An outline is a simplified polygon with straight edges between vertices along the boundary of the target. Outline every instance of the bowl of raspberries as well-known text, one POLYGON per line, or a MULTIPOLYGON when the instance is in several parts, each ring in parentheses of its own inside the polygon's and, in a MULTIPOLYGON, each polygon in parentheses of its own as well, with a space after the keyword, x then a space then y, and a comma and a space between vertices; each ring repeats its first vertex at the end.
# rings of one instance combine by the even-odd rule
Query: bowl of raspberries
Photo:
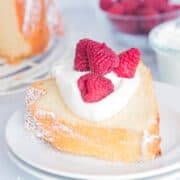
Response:
POLYGON ((118 32, 134 35, 147 35, 151 30, 153 28, 159 24, 172 19, 177 18, 180 14, 180 4, 176 3, 174 3, 178 1, 166 0, 100 0, 99 5, 101 9, 106 15, 113 28, 114 29, 118 32))

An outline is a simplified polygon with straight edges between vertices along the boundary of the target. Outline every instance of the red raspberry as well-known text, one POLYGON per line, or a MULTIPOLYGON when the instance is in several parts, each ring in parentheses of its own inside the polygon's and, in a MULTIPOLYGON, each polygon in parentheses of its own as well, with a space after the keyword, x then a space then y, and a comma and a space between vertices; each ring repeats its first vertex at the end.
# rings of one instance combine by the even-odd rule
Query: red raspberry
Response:
POLYGON ((143 3, 143 7, 147 8, 151 8, 159 11, 163 11, 164 8, 165 10, 168 6, 168 2, 169 4, 168 0, 145 0, 141 3, 143 3))
POLYGON ((99 5, 102 10, 106 11, 110 9, 113 4, 113 1, 111 0, 100 0, 99 5))
POLYGON ((83 39, 79 41, 76 47, 75 57, 74 64, 74 69, 78 71, 88 71, 89 69, 89 65, 87 53, 87 44, 92 40, 87 39, 83 39))
MULTIPOLYGON (((147 33, 154 27, 160 23, 160 22, 159 18, 151 18, 151 17, 148 19, 144 19, 144 21, 142 21, 140 25, 142 32, 147 33)), ((157 11, 157 10, 150 8, 144 8, 140 10, 138 14, 138 15, 143 16, 155 16, 159 14, 157 11)))
POLYGON ((167 12, 169 7, 169 4, 167 0, 159 0, 159 3, 156 4, 158 4, 156 8, 160 13, 165 12, 167 12))
POLYGON ((176 10, 179 10, 180 8, 180 4, 171 4, 173 5, 169 5, 167 8, 167 10, 166 8, 164 12, 168 12, 176 10))
POLYGON ((135 13, 138 8, 140 4, 141 3, 137 0, 121 0, 121 4, 122 4, 125 10, 124 10, 126 14, 135 14, 135 13))
POLYGON ((114 67, 117 67, 118 63, 119 60, 117 55, 113 52, 113 50, 108 47, 107 47, 105 43, 101 43, 94 41, 90 41, 88 44, 87 48, 87 52, 89 59, 89 65, 91 72, 93 72, 97 74, 103 75, 108 73, 112 71, 114 67))
POLYGON ((108 10, 109 13, 114 14, 123 14, 124 12, 124 6, 120 3, 114 3, 112 7, 108 10))
POLYGON ((102 76, 92 73, 88 73, 88 74, 81 76, 78 81, 78 87, 81 93, 81 95, 84 101, 87 102, 92 103, 90 102, 95 102, 99 101, 107 96, 111 93, 112 93, 114 89, 114 85, 112 84, 111 80, 108 79, 102 76))
POLYGON ((136 71, 136 69, 140 60, 140 55, 141 57, 139 50, 136 48, 132 48, 120 54, 119 55, 119 60, 120 58, 119 65, 118 67, 114 69, 114 71, 117 75, 119 77, 130 78, 134 77, 134 75, 136 71))
POLYGON ((180 8, 180 4, 174 4, 170 6, 173 8, 171 9, 175 10, 179 10, 180 8))
POLYGON ((158 11, 152 8, 143 8, 139 10, 138 15, 143 16, 149 16, 158 15, 159 14, 158 11))

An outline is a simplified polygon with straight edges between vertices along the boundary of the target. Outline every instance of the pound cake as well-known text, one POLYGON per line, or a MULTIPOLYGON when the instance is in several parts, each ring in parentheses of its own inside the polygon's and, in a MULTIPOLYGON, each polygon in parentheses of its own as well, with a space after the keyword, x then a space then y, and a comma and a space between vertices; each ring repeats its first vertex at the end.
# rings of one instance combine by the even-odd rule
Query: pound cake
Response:
POLYGON ((81 39, 77 45, 74 59, 67 60, 62 63, 55 65, 52 70, 53 78, 33 83, 27 90, 26 101, 25 126, 32 133, 50 143, 54 147, 61 151, 80 155, 91 156, 102 159, 115 161, 132 162, 138 162, 153 159, 161 154, 160 145, 159 125, 160 121, 157 99, 155 94, 149 69, 142 63, 139 50, 135 48, 117 54, 110 48, 106 44, 87 39, 81 39))
MULTIPOLYGON (((47 16, 48 12, 48 8, 45 0, 0 0, 0 56, 6 59, 8 63, 12 64, 16 64, 20 62, 25 58, 33 56, 43 52, 47 46, 49 41, 50 34, 48 24, 47 16)), ((54 2, 49 0, 48 6, 54 2)))

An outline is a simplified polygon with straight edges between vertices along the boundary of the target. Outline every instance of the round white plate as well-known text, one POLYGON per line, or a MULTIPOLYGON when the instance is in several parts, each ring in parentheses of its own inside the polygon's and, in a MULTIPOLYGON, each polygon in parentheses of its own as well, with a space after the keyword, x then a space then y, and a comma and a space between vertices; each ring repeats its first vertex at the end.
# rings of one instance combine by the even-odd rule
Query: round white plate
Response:
POLYGON ((127 163, 113 162, 101 160, 95 158, 79 156, 73 155, 68 153, 64 153, 56 150, 46 143, 32 136, 29 132, 24 129, 24 109, 19 110, 13 114, 10 120, 8 121, 6 129, 6 141, 10 150, 20 159, 25 162, 37 169, 45 171, 52 174, 80 179, 130 179, 139 178, 150 177, 158 175, 172 171, 180 168, 180 129, 179 131, 180 123, 180 90, 172 86, 160 83, 155 83, 155 87, 159 102, 161 119, 161 123, 160 127, 161 131, 162 143, 161 147, 162 149, 162 156, 156 159, 151 161, 147 161, 143 163, 127 163))
MULTIPOLYGON (((12 162, 18 167, 24 171, 40 179, 51 180, 69 180, 67 179, 71 180, 68 178, 62 177, 49 174, 44 171, 39 170, 35 168, 34 168, 26 163, 25 163, 16 157, 17 156, 12 153, 12 152, 8 150, 7 153, 12 162)), ((169 172, 171 173, 166 173, 162 175, 158 176, 156 176, 153 178, 150 179, 153 180, 163 180, 176 179, 180 179, 180 171, 176 170, 178 171, 169 172)))
MULTIPOLYGON (((30 166, 19 159, 11 152, 9 150, 7 153, 12 162, 21 169, 30 174, 40 179, 51 180, 59 180, 60 178, 56 176, 51 175, 42 171, 36 169, 30 166)), ((66 179, 62 177, 61 180, 66 179)))

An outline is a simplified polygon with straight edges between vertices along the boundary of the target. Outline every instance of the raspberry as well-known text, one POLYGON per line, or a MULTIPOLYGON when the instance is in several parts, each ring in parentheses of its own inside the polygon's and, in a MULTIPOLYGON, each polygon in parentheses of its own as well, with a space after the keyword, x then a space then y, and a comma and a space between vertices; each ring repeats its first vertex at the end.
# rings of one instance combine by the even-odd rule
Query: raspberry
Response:
POLYGON ((102 10, 106 11, 110 9, 113 4, 113 1, 111 0, 100 0, 99 5, 102 10))
POLYGON ((159 11, 163 11, 164 8, 165 10, 168 6, 168 2, 169 4, 168 0, 144 0, 143 3, 143 7, 147 8, 151 8, 159 11))
POLYGON ((75 57, 74 64, 74 69, 78 71, 88 71, 89 69, 89 65, 87 53, 87 44, 92 40, 87 39, 83 39, 79 41, 76 47, 75 57))
POLYGON ((163 12, 167 12, 169 7, 169 3, 168 0, 159 0, 158 4, 157 2, 155 2, 159 5, 157 5, 156 9, 161 13, 163 12))
POLYGON ((180 8, 180 4, 174 4, 170 6, 172 7, 171 8, 174 10, 179 10, 180 8))
POLYGON ((151 8, 144 8, 140 10, 139 9, 138 15, 143 16, 149 16, 158 15, 159 14, 155 9, 151 8))
POLYGON ((94 41, 90 41, 88 44, 87 48, 87 52, 89 59, 89 65, 91 72, 93 72, 97 74, 103 75, 108 73, 112 71, 114 67, 117 67, 118 63, 119 60, 117 55, 108 47, 107 47, 105 43, 101 43, 94 41))
POLYGON ((111 93, 112 93, 114 89, 114 85, 112 84, 111 80, 108 79, 102 76, 93 73, 89 73, 80 77, 78 81, 78 87, 81 93, 81 95, 84 101, 87 102, 92 103, 90 102, 95 102, 99 101, 107 96, 111 93))
POLYGON ((136 11, 140 4, 140 2, 136 0, 121 0, 121 4, 122 4, 125 10, 124 10, 126 14, 135 14, 136 11))
POLYGON ((168 8, 163 11, 165 12, 170 12, 175 10, 179 10, 180 9, 180 5, 178 4, 173 4, 171 5, 170 5, 167 7, 168 8))
POLYGON ((108 10, 109 13, 114 14, 123 14, 124 12, 124 6, 122 4, 118 3, 114 3, 112 7, 108 10))
POLYGON ((119 55, 119 60, 120 58, 119 65, 118 67, 114 69, 114 71, 117 75, 119 77, 130 78, 134 77, 135 71, 136 73, 136 69, 140 60, 140 55, 141 57, 139 50, 135 48, 132 48, 120 54, 119 55))

